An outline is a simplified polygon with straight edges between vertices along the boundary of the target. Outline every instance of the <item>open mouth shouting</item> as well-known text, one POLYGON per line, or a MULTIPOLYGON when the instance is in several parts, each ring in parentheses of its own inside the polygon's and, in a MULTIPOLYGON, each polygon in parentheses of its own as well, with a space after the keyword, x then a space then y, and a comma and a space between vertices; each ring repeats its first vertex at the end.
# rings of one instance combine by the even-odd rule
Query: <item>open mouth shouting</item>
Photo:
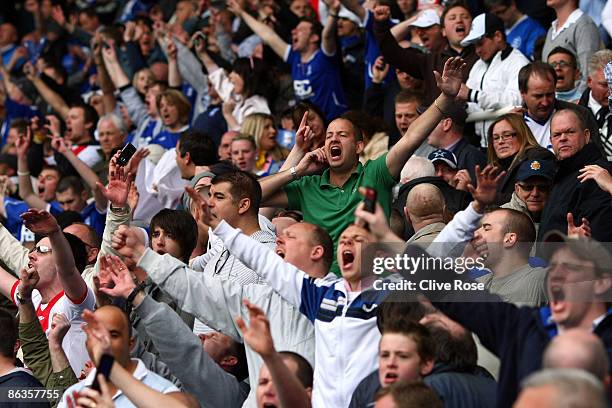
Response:
POLYGON ((385 373, 383 381, 385 385, 389 385, 394 383, 398 381, 399 377, 399 375, 395 372, 390 372, 392 371, 385 373))
POLYGON ((336 161, 340 159, 342 154, 342 150, 340 146, 338 145, 334 145, 329 148, 330 157, 330 161, 336 161))
POLYGON ((284 259, 286 254, 285 255, 285 250, 282 248, 277 247, 275 251, 275 253, 279 256, 284 259))
POLYGON ((342 253, 342 269, 349 269, 353 266, 355 259, 355 255, 353 251, 349 249, 345 249, 342 253))

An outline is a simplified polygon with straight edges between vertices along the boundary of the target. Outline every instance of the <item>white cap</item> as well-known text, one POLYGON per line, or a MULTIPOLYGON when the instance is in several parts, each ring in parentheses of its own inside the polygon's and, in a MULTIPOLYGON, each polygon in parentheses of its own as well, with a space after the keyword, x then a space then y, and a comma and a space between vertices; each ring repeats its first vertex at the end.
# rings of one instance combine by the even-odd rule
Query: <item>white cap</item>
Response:
POLYGON ((504 32, 505 30, 503 23, 499 18, 492 14, 488 13, 483 13, 473 19, 469 34, 461 41, 461 46, 464 47, 477 42, 487 35, 493 35, 496 31, 504 32))
POLYGON ((429 27, 433 25, 440 25, 440 18, 436 12, 436 11, 430 8, 431 9, 426 9, 421 12, 417 18, 411 25, 412 26, 421 28, 425 28, 429 27))
POLYGON ((340 9, 339 13, 338 11, 338 18, 342 18, 350 20, 358 26, 361 26, 361 21, 359 17, 355 14, 351 12, 343 6, 340 9))

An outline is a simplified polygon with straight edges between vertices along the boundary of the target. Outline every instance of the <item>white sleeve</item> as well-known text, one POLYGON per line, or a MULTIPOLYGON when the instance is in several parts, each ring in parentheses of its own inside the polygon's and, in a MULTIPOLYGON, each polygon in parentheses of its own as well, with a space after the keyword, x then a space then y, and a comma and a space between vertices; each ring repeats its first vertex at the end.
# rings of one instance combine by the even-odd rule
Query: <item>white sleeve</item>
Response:
POLYGON ((457 213, 454 217, 444 228, 426 250, 431 256, 448 256, 457 257, 461 255, 463 251, 463 244, 472 239, 474 232, 478 227, 483 215, 474 210, 471 203, 466 209, 457 213))

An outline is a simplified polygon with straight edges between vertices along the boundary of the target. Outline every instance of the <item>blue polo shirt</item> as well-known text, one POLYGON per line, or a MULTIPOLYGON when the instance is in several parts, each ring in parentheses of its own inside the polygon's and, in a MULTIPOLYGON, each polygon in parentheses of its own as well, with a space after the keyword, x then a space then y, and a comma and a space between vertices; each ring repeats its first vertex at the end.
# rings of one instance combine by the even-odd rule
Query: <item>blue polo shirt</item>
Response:
POLYGON ((336 54, 329 56, 320 48, 312 55, 308 61, 302 63, 300 54, 294 51, 291 47, 287 47, 287 52, 284 59, 291 67, 295 97, 299 100, 308 100, 316 105, 323 110, 328 120, 332 120, 340 116, 348 109, 346 103, 344 93, 342 88, 339 70, 338 59, 336 54))

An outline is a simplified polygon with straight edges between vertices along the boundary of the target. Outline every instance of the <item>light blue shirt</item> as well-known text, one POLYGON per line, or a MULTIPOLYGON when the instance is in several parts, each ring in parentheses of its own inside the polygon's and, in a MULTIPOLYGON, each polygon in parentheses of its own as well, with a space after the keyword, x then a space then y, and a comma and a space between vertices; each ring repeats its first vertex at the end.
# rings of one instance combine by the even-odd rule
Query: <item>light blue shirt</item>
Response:
MULTIPOLYGON (((147 369, 144 364, 140 359, 131 359, 138 363, 132 376, 142 383, 155 390, 165 394, 172 392, 176 392, 180 391, 174 384, 162 377, 147 369)), ((67 408, 66 396, 71 396, 74 391, 80 392, 83 389, 92 385, 97 371, 94 368, 85 379, 70 387, 65 391, 61 401, 58 405, 58 408, 67 408)), ((112 398, 116 408, 137 408, 119 388, 112 398)))

